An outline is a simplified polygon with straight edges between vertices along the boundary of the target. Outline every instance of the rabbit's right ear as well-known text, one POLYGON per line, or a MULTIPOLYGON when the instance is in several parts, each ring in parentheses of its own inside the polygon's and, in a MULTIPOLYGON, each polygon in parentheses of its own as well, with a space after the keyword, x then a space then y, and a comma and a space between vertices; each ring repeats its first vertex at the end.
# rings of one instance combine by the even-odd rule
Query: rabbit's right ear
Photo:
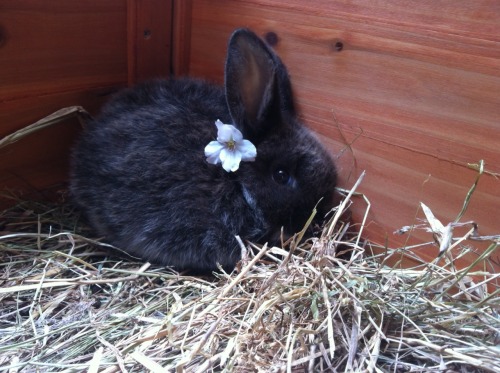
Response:
POLYGON ((291 90, 286 69, 272 50, 258 37, 252 32, 246 29, 238 29, 233 34, 229 42, 225 73, 225 85, 227 101, 231 116, 235 124, 245 135, 250 137, 259 136, 267 130, 266 126, 275 123, 280 123, 283 109, 289 106, 289 111, 293 111, 293 102, 291 96, 291 90))

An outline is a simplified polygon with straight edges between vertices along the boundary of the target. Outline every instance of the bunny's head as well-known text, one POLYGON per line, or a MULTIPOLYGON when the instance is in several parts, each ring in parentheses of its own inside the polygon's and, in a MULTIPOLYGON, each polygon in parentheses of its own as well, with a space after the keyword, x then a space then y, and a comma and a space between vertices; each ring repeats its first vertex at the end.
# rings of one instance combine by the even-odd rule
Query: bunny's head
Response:
POLYGON ((248 203, 262 212, 274 230, 279 230, 282 225, 289 234, 301 229, 315 206, 322 199, 321 207, 327 208, 332 196, 336 182, 336 171, 331 158, 312 133, 297 120, 288 72, 279 57, 259 38, 252 31, 240 29, 234 32, 229 42, 225 73, 225 89, 228 108, 234 125, 242 132, 243 136, 254 144, 258 150, 254 162, 242 162, 240 171, 236 174, 248 203))

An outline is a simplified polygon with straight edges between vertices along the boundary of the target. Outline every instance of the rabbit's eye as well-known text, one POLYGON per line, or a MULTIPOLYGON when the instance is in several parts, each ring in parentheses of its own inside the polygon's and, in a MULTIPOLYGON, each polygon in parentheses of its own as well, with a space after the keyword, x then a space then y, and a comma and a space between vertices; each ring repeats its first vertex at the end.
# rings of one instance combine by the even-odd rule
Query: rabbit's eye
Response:
POLYGON ((283 169, 278 169, 274 171, 273 176, 274 181, 278 183, 279 184, 285 185, 290 183, 291 178, 289 173, 285 170, 283 169))

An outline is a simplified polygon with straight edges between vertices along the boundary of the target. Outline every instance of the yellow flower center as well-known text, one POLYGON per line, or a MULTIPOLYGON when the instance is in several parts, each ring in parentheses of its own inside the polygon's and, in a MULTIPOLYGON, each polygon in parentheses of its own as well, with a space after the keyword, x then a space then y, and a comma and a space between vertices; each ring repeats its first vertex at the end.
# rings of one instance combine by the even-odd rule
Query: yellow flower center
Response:
POLYGON ((236 145, 235 141, 232 139, 230 140, 226 143, 226 144, 229 150, 233 151, 235 149, 236 145))

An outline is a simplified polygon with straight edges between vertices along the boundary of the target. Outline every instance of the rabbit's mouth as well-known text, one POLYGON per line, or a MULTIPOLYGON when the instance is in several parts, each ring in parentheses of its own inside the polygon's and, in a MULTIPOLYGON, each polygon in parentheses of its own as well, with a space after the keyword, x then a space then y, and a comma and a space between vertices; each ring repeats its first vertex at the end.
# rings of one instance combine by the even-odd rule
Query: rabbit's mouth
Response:
MULTIPOLYGON (((286 223, 287 224, 272 227, 266 236, 267 243, 274 245, 281 246, 285 243, 295 235, 296 235, 304 229, 304 224, 299 224, 296 222, 290 217, 286 223)), ((306 231, 306 237, 309 236, 309 228, 306 231)))
MULTIPOLYGON (((283 246, 287 246, 286 243, 293 237, 299 234, 304 228, 305 228, 303 224, 302 227, 293 228, 284 226, 274 229, 265 236, 265 239, 261 240, 263 242, 267 242, 269 245, 282 247, 283 246)), ((306 228, 303 237, 305 239, 307 239, 317 235, 315 227, 317 227, 317 224, 312 224, 306 228)), ((314 223, 318 223, 315 220, 314 223)))
POLYGON ((294 233, 291 233, 283 227, 282 227, 275 229, 268 235, 268 239, 269 243, 274 245, 276 246, 280 246, 287 241, 292 237, 293 237, 294 233))

